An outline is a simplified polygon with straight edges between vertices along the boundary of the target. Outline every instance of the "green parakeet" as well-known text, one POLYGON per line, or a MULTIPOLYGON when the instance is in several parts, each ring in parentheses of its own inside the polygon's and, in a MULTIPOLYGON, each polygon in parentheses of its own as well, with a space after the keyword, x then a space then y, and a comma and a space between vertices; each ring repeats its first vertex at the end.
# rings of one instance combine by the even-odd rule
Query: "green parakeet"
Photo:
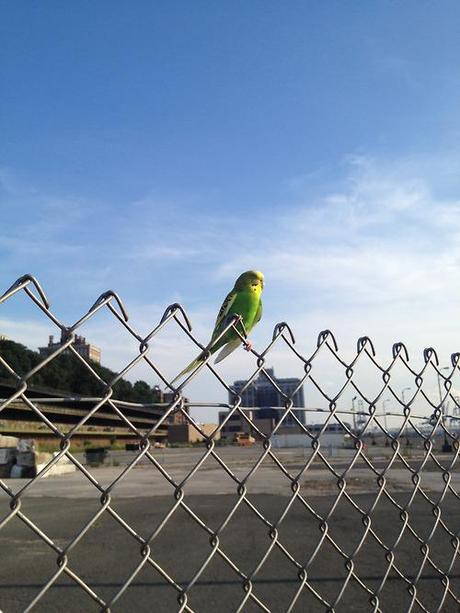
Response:
MULTIPOLYGON (((222 348, 215 361, 216 364, 221 361, 236 349, 243 342, 232 327, 221 338, 217 338, 229 324, 233 315, 241 315, 243 326, 236 324, 242 335, 248 335, 261 318, 262 314, 262 305, 261 296, 264 286, 264 277, 262 273, 257 271, 246 271, 239 276, 233 288, 224 301, 218 313, 211 339, 203 352, 190 364, 171 382, 172 384, 181 377, 192 370, 204 361, 208 350, 213 354, 222 348)), ((248 349, 252 346, 248 342, 248 349)))

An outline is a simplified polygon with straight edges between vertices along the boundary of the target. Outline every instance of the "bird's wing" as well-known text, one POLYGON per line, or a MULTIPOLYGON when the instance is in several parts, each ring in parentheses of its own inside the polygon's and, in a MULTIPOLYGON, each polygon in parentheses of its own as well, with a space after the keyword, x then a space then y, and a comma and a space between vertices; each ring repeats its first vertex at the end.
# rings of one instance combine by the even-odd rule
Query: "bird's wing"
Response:
POLYGON ((249 336, 249 334, 260 320, 262 316, 263 310, 262 306, 262 302, 260 299, 257 309, 256 314, 253 321, 251 326, 247 329, 247 333, 249 336))
POLYGON ((262 300, 261 301, 260 299, 258 308, 253 324, 252 328, 253 327, 259 322, 261 318, 263 313, 262 300))
POLYGON ((233 304, 238 294, 236 291, 231 291, 226 297, 222 304, 217 316, 215 325, 211 339, 205 350, 178 375, 170 382, 173 384, 184 375, 188 373, 204 361, 207 351, 210 350, 213 354, 219 348, 219 344, 213 348, 214 341, 221 333, 222 329, 227 325, 226 319, 233 304))
POLYGON ((233 290, 228 294, 223 302, 221 307, 218 313, 215 324, 210 343, 209 343, 208 347, 212 345, 216 338, 218 337, 222 330, 222 325, 225 321, 234 302, 238 294, 237 292, 233 290))
POLYGON ((221 361, 240 346, 241 344, 241 340, 238 336, 238 338, 227 343, 222 349, 219 353, 215 360, 215 363, 219 363, 221 361))

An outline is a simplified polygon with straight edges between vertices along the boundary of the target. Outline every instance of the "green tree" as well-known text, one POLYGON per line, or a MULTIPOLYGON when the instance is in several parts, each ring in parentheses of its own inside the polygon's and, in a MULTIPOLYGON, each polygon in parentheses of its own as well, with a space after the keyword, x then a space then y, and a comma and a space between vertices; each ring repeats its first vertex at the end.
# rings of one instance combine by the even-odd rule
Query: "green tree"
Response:
MULTIPOLYGON (((69 353, 59 355, 37 372, 29 381, 29 385, 39 388, 46 388, 55 393, 69 393, 86 396, 99 396, 104 392, 105 384, 110 382, 117 374, 113 371, 97 363, 90 362, 91 367, 104 382, 99 381, 80 359, 69 353)), ((18 375, 22 376, 42 361, 43 357, 39 354, 14 341, 2 340, 0 344, 0 356, 18 375)), ((138 381, 133 385, 125 379, 120 379, 113 387, 113 397, 117 399, 142 403, 149 403, 159 399, 156 390, 151 388, 145 381, 138 381)), ((0 360, 0 378, 13 382, 17 380, 0 360)))

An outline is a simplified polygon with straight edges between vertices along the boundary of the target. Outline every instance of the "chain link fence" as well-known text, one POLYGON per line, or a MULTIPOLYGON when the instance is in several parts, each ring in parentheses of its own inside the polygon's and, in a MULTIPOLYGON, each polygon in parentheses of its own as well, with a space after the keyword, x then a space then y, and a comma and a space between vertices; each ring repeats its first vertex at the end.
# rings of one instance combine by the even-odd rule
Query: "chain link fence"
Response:
MULTIPOLYGON (((118 602, 142 572, 151 568, 176 595, 176 611, 216 610, 194 606, 194 590, 216 558, 235 575, 241 594, 228 611, 338 611, 351 610, 458 611, 460 603, 460 586, 458 581, 460 512, 457 475, 459 402, 454 390, 459 371, 460 353, 452 354, 450 369, 441 368, 434 348, 425 349, 421 369, 413 369, 404 343, 393 344, 391 359, 385 367, 377 359, 371 339, 360 337, 353 359, 343 359, 331 331, 321 331, 311 355, 300 354, 288 323, 276 324, 271 341, 260 354, 252 348, 254 367, 244 388, 237 395, 208 358, 178 385, 172 386, 152 352, 157 335, 167 326, 175 326, 201 350, 205 349, 194 335, 189 319, 181 304, 169 305, 158 324, 144 337, 130 325, 125 305, 113 290, 102 294, 80 319, 69 327, 56 319, 45 293, 31 274, 18 279, 0 298, 1 305, 21 291, 63 335, 63 344, 25 374, 17 373, 0 354, 0 364, 18 384, 9 397, 0 400, 0 413, 19 400, 46 426, 58 442, 60 451, 34 476, 14 489, 8 479, 0 480, 0 498, 8 500, 9 510, 0 520, 0 541, 11 522, 20 522, 55 554, 56 569, 38 589, 24 610, 38 609, 46 594, 65 576, 87 594, 98 611, 125 610, 118 602), (65 456, 93 489, 101 505, 67 542, 54 538, 52 532, 40 527, 29 511, 34 501, 23 507, 28 492, 65 456), (105 392, 95 399, 80 399, 90 405, 85 415, 64 432, 28 392, 30 379, 63 352, 69 352, 98 380, 105 392), (136 563, 108 600, 102 595, 81 570, 73 566, 73 551, 100 519, 108 514, 139 548, 136 563), (72 438, 102 409, 110 409, 141 444, 131 460, 108 485, 101 485, 96 472, 71 451, 72 438), (138 343, 138 355, 110 380, 105 382, 72 345, 76 332, 104 308, 138 343), (116 490, 140 462, 157 473, 170 489, 170 505, 149 532, 141 536, 117 506, 116 490), (147 429, 135 425, 113 393, 113 386, 140 363, 146 364, 156 380, 172 393, 172 399, 147 429), (164 530, 175 521, 180 508, 205 536, 208 544, 201 561, 186 580, 162 565, 155 546, 164 530), (205 443, 182 478, 177 480, 153 451, 155 436, 177 412, 201 434, 205 443), (233 501, 216 527, 190 503, 187 487, 209 459, 233 482, 233 501), (206 407, 227 408, 227 413, 212 433, 204 432, 189 410, 191 405, 185 395, 188 385, 202 369, 208 369, 231 400, 228 404, 206 402, 206 407), (242 404, 242 394, 261 374, 277 391, 284 403, 273 431, 264 433, 242 404), (264 541, 250 570, 225 548, 225 537, 243 507, 263 529, 264 541), (245 470, 235 470, 216 439, 236 415, 259 440, 245 470), (289 487, 276 517, 269 518, 250 491, 252 482, 267 460, 289 487), (271 557, 280 555, 296 574, 284 605, 272 604, 269 591, 261 589, 258 580, 271 557), (286 395, 267 367, 273 348, 281 343, 297 362, 302 372, 297 389, 286 395), (292 400, 297 391, 307 383, 323 404, 310 411, 323 411, 324 420, 314 428, 302 419, 292 400), (304 453, 297 463, 288 463, 275 442, 287 421, 304 437, 304 453), (311 539, 311 545, 300 552, 282 536, 295 508, 302 509, 311 539), (327 551, 341 561, 342 573, 333 591, 325 591, 314 569, 327 551), (333 451, 322 443, 334 423, 349 440, 349 452, 335 459, 333 451), (320 488, 323 481, 333 479, 326 509, 314 503, 316 493, 307 487, 310 473, 318 475, 313 489, 320 488), (348 540, 337 537, 343 517, 339 508, 346 501, 352 524, 348 540), (411 570, 401 560, 403 541, 410 537, 414 552, 411 570), (356 490, 354 475, 364 469, 370 477, 363 496, 356 490), (407 476, 404 496, 394 488, 392 476, 395 469, 407 476), (323 359, 341 373, 332 383, 325 370, 315 368, 323 359), (361 609, 344 604, 351 587, 360 594, 361 609), (370 579, 369 546, 380 560, 379 572, 370 579), (422 531, 418 522, 420 500, 430 511, 422 531), (391 530, 382 523, 381 505, 392 509, 391 530), (374 382, 374 392, 368 392, 370 372, 374 382), (431 582, 427 591, 422 588, 427 575, 431 582), (374 454, 374 441, 385 453, 374 454), (403 592, 406 600, 396 600, 396 592, 403 592), (390 398, 393 409, 386 411, 385 402, 390 398)), ((240 334, 236 317, 222 334, 232 327, 240 334)), ((177 356, 177 372, 186 361, 177 356)), ((301 521, 297 526, 299 540, 304 529, 301 521)), ((150 610, 161 610, 159 601, 150 610)))

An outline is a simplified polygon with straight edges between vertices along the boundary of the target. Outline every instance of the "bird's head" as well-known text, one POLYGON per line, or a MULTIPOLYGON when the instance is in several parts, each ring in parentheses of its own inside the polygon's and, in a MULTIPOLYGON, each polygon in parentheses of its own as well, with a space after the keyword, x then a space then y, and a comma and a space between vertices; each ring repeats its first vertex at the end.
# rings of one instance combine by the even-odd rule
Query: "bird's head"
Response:
POLYGON ((262 272, 256 271, 250 270, 252 271, 247 271, 241 274, 236 281, 235 285, 235 289, 240 291, 245 290, 250 290, 260 294, 264 288, 264 276, 262 272))

